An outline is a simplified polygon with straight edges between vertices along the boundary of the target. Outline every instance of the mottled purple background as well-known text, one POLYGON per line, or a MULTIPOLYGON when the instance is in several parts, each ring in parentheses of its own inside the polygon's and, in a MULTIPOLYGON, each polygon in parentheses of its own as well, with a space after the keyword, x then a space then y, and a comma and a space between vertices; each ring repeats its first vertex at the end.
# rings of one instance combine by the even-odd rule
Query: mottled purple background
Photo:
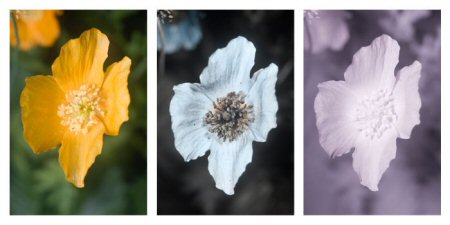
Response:
MULTIPOLYGON (((350 16, 346 21, 350 34, 350 38, 340 51, 328 50, 315 54, 305 49, 304 56, 304 214, 441 214, 441 130, 440 53, 440 11, 431 11, 429 15, 416 21, 412 25, 412 37, 405 37, 401 29, 391 29, 394 24, 389 21, 383 26, 380 21, 391 16, 389 11, 347 11, 350 16), (421 124, 414 128, 410 140, 397 139, 397 154, 380 181, 378 192, 373 192, 359 184, 359 179, 352 167, 351 153, 331 160, 319 144, 313 103, 318 91, 317 86, 320 82, 331 80, 342 80, 345 69, 350 65, 354 53, 362 47, 370 44, 372 40, 382 34, 387 34, 400 42, 400 58, 396 71, 417 59, 423 66, 419 89, 422 101, 422 107, 420 111, 421 124)), ((335 32, 324 35, 340 35, 335 32)))

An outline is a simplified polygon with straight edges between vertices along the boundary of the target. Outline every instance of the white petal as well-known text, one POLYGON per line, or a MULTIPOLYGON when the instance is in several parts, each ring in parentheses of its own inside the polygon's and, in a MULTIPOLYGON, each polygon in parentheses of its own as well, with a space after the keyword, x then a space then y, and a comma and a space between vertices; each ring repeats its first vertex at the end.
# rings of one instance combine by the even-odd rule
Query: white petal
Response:
POLYGON ((208 66, 203 71, 200 76, 200 80, 202 85, 209 90, 216 92, 215 97, 220 97, 224 96, 229 92, 234 91, 238 92, 241 91, 248 92, 250 84, 250 71, 254 64, 255 52, 256 50, 253 44, 243 37, 237 37, 229 42, 227 46, 224 48, 216 50, 209 58, 208 66))
POLYGON ((359 133, 354 122, 355 115, 356 97, 355 95, 344 81, 329 81, 318 84, 319 91, 314 103, 314 108, 316 115, 317 126, 319 133, 319 141, 321 145, 328 154, 333 157, 342 155, 350 151, 354 146, 359 133))
POLYGON ((307 26, 308 31, 304 32, 306 36, 307 34, 306 32, 310 32, 310 37, 304 37, 307 42, 306 48, 310 47, 313 54, 319 53, 329 48, 336 51, 341 50, 347 42, 350 36, 346 20, 351 17, 347 12, 341 11, 324 10, 322 11, 318 11, 318 18, 307 19, 305 26, 307 26), (310 38, 313 40, 308 40, 310 38))
POLYGON ((419 111, 421 106, 421 102, 418 83, 421 75, 421 64, 416 60, 412 65, 402 68, 398 73, 398 80, 395 86, 394 91, 394 103, 395 111, 398 116, 397 122, 396 126, 400 137, 406 139, 410 137, 412 130, 414 126, 420 123, 420 115, 419 111))
POLYGON ((234 195, 234 188, 239 178, 245 170, 247 164, 251 162, 252 158, 252 141, 249 136, 245 136, 241 138, 232 142, 227 142, 221 143, 217 142, 213 142, 211 146, 211 153, 208 158, 209 163, 208 168, 209 172, 213 177, 215 181, 217 188, 223 190, 226 194, 230 195, 234 195))
POLYGON ((385 89, 391 91, 395 82, 394 70, 398 62, 400 48, 397 42, 387 35, 382 35, 376 38, 370 45, 362 48, 354 55, 352 63, 347 69, 345 73, 345 82, 353 89, 362 93, 369 93, 372 91, 377 91, 381 89, 385 89))
POLYGON ((206 151, 210 148, 212 139, 211 135, 208 131, 203 122, 204 115, 213 107, 212 102, 203 92, 204 92, 203 88, 198 84, 183 83, 174 87, 174 91, 175 93, 170 104, 170 113, 172 121, 172 129, 174 133, 175 141, 175 146, 176 148, 186 161, 192 160, 204 155, 206 151))
POLYGON ((253 76, 252 81, 253 84, 249 92, 248 97, 248 102, 253 105, 255 121, 250 125, 250 129, 255 139, 255 141, 264 142, 266 139, 269 131, 277 126, 276 121, 276 114, 278 110, 278 104, 277 99, 275 93, 275 84, 276 86, 278 67, 274 64, 270 64, 267 68, 258 70, 253 76))
POLYGON ((376 139, 372 140, 364 136, 360 136, 355 147, 355 151, 353 153, 353 167, 359 176, 361 181, 361 184, 367 187, 373 191, 378 191, 378 184, 383 174, 389 166, 390 161, 395 158, 396 152, 396 141, 397 135, 395 129, 391 129, 386 131, 380 139, 376 139))

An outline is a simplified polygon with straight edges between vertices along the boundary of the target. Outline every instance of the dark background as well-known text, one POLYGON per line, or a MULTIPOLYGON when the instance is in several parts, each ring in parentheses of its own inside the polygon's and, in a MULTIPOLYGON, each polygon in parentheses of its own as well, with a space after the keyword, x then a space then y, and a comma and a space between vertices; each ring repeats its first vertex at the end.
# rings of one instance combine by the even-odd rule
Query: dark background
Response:
POLYGON ((430 15, 413 23, 414 33, 411 40, 403 41, 398 39, 398 33, 387 30, 379 25, 379 21, 388 16, 388 11, 348 11, 351 17, 346 21, 351 36, 345 46, 339 51, 328 50, 315 55, 305 50, 304 57, 304 214, 441 214, 441 97, 440 50, 440 11, 431 11, 430 15), (381 34, 387 34, 398 40, 400 47, 400 56, 396 71, 408 65, 417 60, 422 63, 422 69, 419 87, 422 103, 420 114, 421 123, 414 128, 410 139, 397 139, 397 149, 396 158, 391 163, 381 179, 378 192, 372 192, 360 184, 358 176, 352 167, 352 158, 350 153, 331 160, 320 145, 314 110, 314 100, 318 92, 317 85, 322 82, 330 80, 344 80, 345 69, 351 64, 353 55, 362 47, 368 45, 381 34))
MULTIPOLYGON (((294 71, 293 66, 294 38, 294 11, 200 11, 200 23, 203 36, 197 47, 191 50, 181 50, 172 54, 165 55, 165 74, 158 73, 158 118, 157 209, 157 214, 293 214, 294 206, 294 110, 294 71), (244 36, 255 45, 256 49, 255 65, 252 70, 251 74, 260 69, 266 67, 273 61, 279 68, 278 79, 276 87, 276 92, 279 108, 277 115, 277 127, 269 132, 267 142, 263 143, 253 142, 253 159, 239 180, 235 188, 235 195, 229 196, 222 191, 215 188, 215 183, 207 168, 209 151, 202 157, 186 163, 174 147, 174 141, 169 111, 169 104, 173 94, 173 86, 184 82, 199 83, 199 76, 201 72, 207 65, 209 56, 217 49, 225 47, 229 41, 238 36, 244 36)), ((161 51, 157 54, 159 63, 161 51)))
POLYGON ((147 12, 143 10, 139 11, 133 10, 102 11, 84 10, 66 10, 59 18, 61 34, 54 46, 48 48, 36 47, 26 52, 11 48, 10 101, 11 118, 10 135, 10 214, 147 214, 147 75, 147 56, 146 52, 147 36, 147 12), (129 108, 129 120, 122 125, 118 136, 112 137, 104 134, 104 144, 102 150, 102 154, 98 156, 85 177, 85 188, 78 189, 65 179, 64 173, 58 162, 58 149, 35 155, 24 139, 19 101, 21 93, 25 85, 25 77, 41 74, 51 75, 51 65, 60 52, 60 48, 70 39, 78 38, 82 32, 95 26, 106 35, 110 42, 108 53, 104 69, 111 64, 127 56, 132 60, 131 71, 128 80, 128 84, 131 100, 129 108))

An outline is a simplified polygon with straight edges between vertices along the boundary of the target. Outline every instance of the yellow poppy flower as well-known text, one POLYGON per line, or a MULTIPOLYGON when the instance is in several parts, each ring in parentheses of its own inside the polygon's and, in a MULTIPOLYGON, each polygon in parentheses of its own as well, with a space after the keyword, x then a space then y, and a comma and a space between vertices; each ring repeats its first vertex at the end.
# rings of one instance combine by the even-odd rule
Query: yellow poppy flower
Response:
POLYGON ((130 101, 127 80, 130 72, 131 60, 125 56, 121 61, 114 63, 107 68, 106 72, 103 71, 103 64, 107 57, 109 41, 106 35, 94 28, 82 33, 79 38, 70 40, 61 48, 61 52, 52 65, 52 76, 38 75, 27 78, 25 87, 22 92, 20 101, 25 140, 36 154, 55 148, 60 144, 59 161, 66 175, 66 179, 79 188, 84 187, 84 179, 89 168, 95 161, 95 157, 101 153, 103 142, 103 133, 115 136, 119 134, 119 130, 122 123, 128 120, 128 108, 130 101))
MULTIPOLYGON (((56 16, 61 15, 62 11, 56 10, 16 10, 12 12, 14 17, 16 18, 17 27, 20 40, 20 49, 24 50, 28 50, 33 47, 38 45, 41 46, 48 47, 52 46, 60 35, 60 30, 59 23, 56 16)), ((17 47, 17 40, 14 25, 12 20, 10 20, 10 42, 13 47, 17 47)))

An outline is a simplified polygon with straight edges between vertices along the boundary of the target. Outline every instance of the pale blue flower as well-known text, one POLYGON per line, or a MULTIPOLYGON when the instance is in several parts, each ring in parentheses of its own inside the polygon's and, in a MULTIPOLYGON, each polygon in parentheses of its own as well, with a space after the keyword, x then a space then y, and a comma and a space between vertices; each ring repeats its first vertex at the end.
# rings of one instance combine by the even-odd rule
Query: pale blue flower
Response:
POLYGON ((185 83, 174 86, 175 93, 170 104, 170 112, 172 120, 172 129, 174 133, 176 148, 186 162, 204 155, 209 150, 211 151, 208 158, 209 164, 208 168, 215 181, 217 188, 222 190, 229 195, 234 194, 234 188, 239 178, 245 170, 247 164, 251 162, 253 153, 252 146, 252 141, 265 142, 269 131, 276 126, 276 113, 279 108, 275 94, 275 86, 277 79, 278 67, 273 63, 264 69, 258 70, 250 79, 250 71, 254 64, 255 53, 256 49, 253 44, 243 37, 237 37, 229 42, 225 48, 219 49, 210 56, 208 65, 200 75, 200 83, 185 83))
MULTIPOLYGON (((198 44, 202 38, 202 31, 200 23, 199 13, 194 11, 189 11, 186 17, 180 21, 175 23, 173 22, 167 22, 161 24, 165 39, 164 42, 164 50, 167 54, 171 54, 176 52, 180 50, 193 50, 198 44)), ((157 42, 157 47, 160 51, 163 45, 161 38, 161 35, 158 31, 157 42)))
POLYGON ((409 139, 413 128, 420 123, 420 113, 421 101, 418 84, 421 74, 421 64, 417 61, 401 69, 395 77, 394 70, 398 63, 400 47, 397 42, 387 35, 382 35, 374 40, 371 45, 360 49, 353 57, 352 63, 346 70, 344 75, 345 81, 326 81, 318 85, 319 91, 314 104, 319 134, 319 142, 324 149, 331 157, 340 156, 349 152, 353 149, 353 167, 359 176, 361 184, 373 191, 377 191, 379 182, 383 174, 396 154, 396 138, 409 139))

